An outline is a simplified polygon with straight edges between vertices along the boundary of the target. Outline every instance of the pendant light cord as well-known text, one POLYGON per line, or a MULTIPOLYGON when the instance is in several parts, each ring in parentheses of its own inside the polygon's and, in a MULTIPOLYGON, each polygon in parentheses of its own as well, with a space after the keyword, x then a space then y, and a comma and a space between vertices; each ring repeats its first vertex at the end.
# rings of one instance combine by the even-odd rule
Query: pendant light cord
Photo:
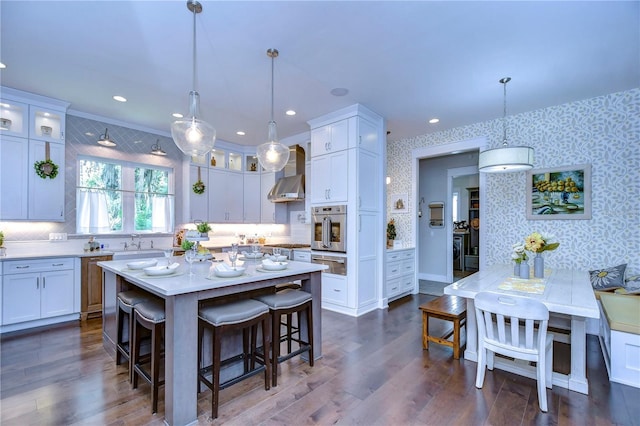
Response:
POLYGON ((193 51, 193 62, 192 73, 193 91, 197 91, 196 88, 196 16, 197 12, 195 6, 193 9, 193 41, 192 45, 193 51))
POLYGON ((503 84, 503 147, 506 147, 508 145, 507 140, 507 125, 506 121, 507 113, 507 93, 506 84, 512 79, 509 77, 505 77, 498 81, 503 84))
POLYGON ((270 54, 271 58, 271 120, 273 123, 274 119, 274 66, 275 56, 277 55, 276 51, 275 51, 270 54))

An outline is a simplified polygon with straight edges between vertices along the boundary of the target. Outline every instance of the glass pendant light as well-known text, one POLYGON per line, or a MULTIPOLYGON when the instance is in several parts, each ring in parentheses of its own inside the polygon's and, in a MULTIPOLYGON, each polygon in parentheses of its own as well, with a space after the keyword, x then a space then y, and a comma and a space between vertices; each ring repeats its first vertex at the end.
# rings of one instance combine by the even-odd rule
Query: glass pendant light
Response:
POLYGON ((271 59, 271 119, 268 125, 268 136, 267 141, 257 147, 257 155, 259 163, 267 171, 274 172, 282 170, 288 161, 290 153, 288 147, 278 141, 276 123, 274 119, 274 60, 279 54, 278 49, 268 49, 267 54, 271 59))
POLYGON ((484 151, 479 154, 479 171, 489 173, 503 173, 527 170, 533 168, 533 156, 534 152, 533 148, 526 146, 508 146, 506 131, 506 117, 507 113, 506 98, 506 85, 512 78, 506 77, 498 80, 504 86, 503 121, 503 146, 498 148, 490 149, 484 151))
POLYGON ((190 102, 189 115, 173 122, 171 126, 171 133, 174 141, 178 147, 184 154, 192 156, 201 156, 205 155, 214 147, 216 136, 216 129, 208 123, 198 118, 199 112, 199 95, 196 89, 196 14, 202 13, 202 6, 198 1, 190 0, 187 3, 187 7, 193 14, 193 89, 189 94, 190 102))

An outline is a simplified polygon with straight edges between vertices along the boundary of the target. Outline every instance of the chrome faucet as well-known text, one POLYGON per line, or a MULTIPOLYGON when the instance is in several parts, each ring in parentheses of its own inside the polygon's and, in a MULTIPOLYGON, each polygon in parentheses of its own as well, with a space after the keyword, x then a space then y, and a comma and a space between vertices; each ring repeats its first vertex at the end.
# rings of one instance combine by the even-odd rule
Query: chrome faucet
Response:
POLYGON ((136 247, 139 251, 141 248, 141 236, 138 234, 131 234, 131 241, 130 246, 132 247, 136 247), (135 243, 134 238, 138 237, 138 243, 135 243))

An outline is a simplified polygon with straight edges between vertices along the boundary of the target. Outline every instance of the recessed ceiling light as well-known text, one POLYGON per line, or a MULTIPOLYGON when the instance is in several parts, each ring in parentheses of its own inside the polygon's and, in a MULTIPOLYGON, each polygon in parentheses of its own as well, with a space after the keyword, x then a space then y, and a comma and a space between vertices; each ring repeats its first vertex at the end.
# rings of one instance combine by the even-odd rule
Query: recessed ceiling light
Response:
POLYGON ((172 116, 176 118, 183 118, 183 114, 179 113, 173 113, 172 116))
POLYGON ((114 97, 113 95, 113 99, 119 102, 127 102, 127 99, 124 97, 119 95, 115 95, 114 97))
POLYGON ((240 136, 245 136, 245 132, 243 131, 237 131, 236 134, 240 136))
POLYGON ((331 90, 330 93, 335 96, 344 96, 348 94, 349 92, 349 90, 345 88, 335 88, 331 90))
POLYGON ((296 115, 296 111, 292 110, 288 110, 284 113, 289 116, 293 116, 296 115))
POLYGON ((431 124, 435 124, 439 122, 440 120, 437 118, 433 118, 429 120, 430 125, 431 124))
POLYGON ((4 63, 0 62, 0 69, 5 69, 6 67, 6 65, 4 63))

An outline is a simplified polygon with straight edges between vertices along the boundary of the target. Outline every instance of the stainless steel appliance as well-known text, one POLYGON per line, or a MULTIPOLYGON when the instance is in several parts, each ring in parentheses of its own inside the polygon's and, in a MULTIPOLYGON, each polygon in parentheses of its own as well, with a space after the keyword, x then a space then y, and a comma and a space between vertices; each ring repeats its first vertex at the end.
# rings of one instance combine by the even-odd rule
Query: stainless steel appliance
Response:
POLYGON ((347 275, 347 257, 313 254, 311 256, 311 262, 326 265, 330 268, 322 272, 327 273, 341 275, 347 275))
POLYGON ((464 260, 465 256, 465 235, 454 235, 453 240, 453 269, 462 271, 465 270, 464 260))
POLYGON ((347 220, 346 209, 346 205, 336 205, 332 206, 318 206, 312 208, 312 226, 311 249, 315 250, 341 252, 346 252, 346 224, 347 220))

